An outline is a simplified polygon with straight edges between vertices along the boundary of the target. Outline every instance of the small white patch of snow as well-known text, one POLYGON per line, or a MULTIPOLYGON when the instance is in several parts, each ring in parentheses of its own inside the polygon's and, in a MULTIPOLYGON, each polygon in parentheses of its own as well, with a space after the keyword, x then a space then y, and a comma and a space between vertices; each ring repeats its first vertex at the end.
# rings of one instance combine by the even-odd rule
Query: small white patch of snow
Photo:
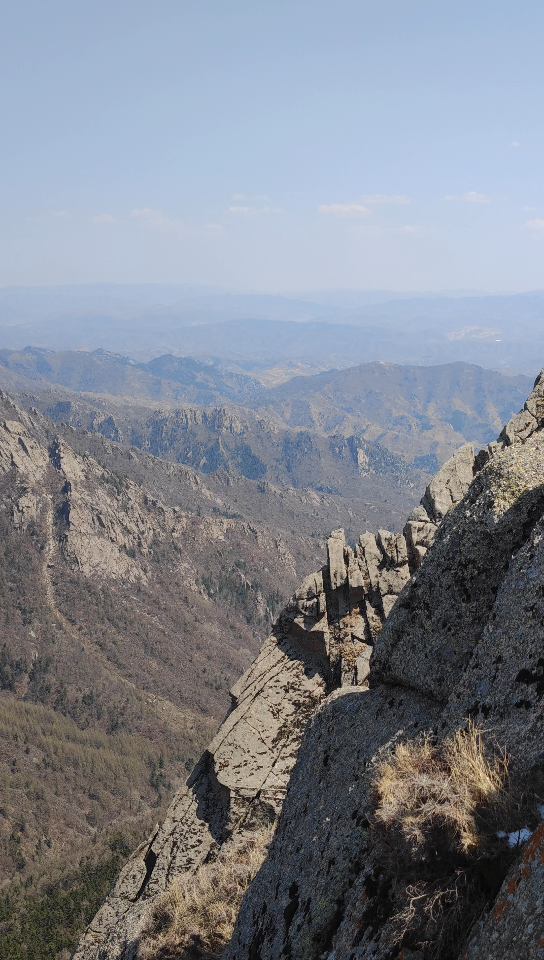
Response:
POLYGON ((508 835, 508 842, 510 847, 520 846, 524 843, 531 837, 532 833, 527 827, 525 827, 513 832, 508 835))

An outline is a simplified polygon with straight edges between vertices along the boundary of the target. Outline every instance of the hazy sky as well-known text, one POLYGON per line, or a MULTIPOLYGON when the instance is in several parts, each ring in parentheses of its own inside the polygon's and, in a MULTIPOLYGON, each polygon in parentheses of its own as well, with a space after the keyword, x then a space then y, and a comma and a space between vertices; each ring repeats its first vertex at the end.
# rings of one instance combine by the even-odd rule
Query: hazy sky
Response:
POLYGON ((544 288, 544 3, 521 0, 176 0, 4 0, 0 36, 1 222, 0 233, 0 285, 112 281, 205 283, 272 292, 326 287, 517 290, 544 288))

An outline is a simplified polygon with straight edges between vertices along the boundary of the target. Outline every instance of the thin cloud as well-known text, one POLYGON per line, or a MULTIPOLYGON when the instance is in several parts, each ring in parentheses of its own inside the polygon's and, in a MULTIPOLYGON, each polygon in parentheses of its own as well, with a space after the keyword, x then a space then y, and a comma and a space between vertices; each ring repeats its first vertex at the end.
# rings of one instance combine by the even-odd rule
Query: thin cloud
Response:
POLYGON ((530 229, 539 233, 544 233, 544 219, 536 218, 527 222, 526 226, 530 229))
POLYGON ((132 216, 136 218, 147 220, 154 219, 161 219, 163 215, 159 212, 150 208, 138 208, 132 210, 132 216))
POLYGON ((381 237, 401 236, 424 237, 429 235, 435 232, 435 228, 431 225, 413 224, 408 224, 397 226, 386 226, 380 225, 375 222, 363 223, 353 228, 353 232, 362 235, 381 237))
POLYGON ((515 140, 510 142, 510 146, 516 148, 520 147, 521 145, 519 141, 515 141, 515 140))
POLYGON ((200 235, 206 235, 210 233, 214 233, 223 232, 225 229, 225 225, 222 223, 206 222, 207 223, 198 224, 194 225, 192 229, 196 233, 200 235))
POLYGON ((244 205, 234 205, 227 208, 226 213, 239 216, 251 216, 284 213, 283 209, 278 207, 271 207, 267 205, 259 207, 244 205))
POLYGON ((409 197, 402 195, 390 195, 375 193, 376 194, 371 194, 361 197, 361 202, 364 204, 376 205, 383 204, 400 204, 404 205, 412 202, 409 197))
POLYGON ((266 204, 268 200, 267 195, 248 195, 237 193, 232 196, 232 200, 237 202, 241 201, 251 205, 257 203, 266 204))
POLYGON ((474 191, 470 191, 463 195, 463 199, 468 202, 482 204, 486 204, 491 202, 489 197, 484 194, 474 191))
POLYGON ((71 218, 71 214, 69 211, 65 210, 60 210, 62 211, 57 211, 53 212, 53 216, 56 218, 61 219, 66 219, 71 218))
POLYGON ((161 213, 151 208, 137 208, 132 210, 131 214, 133 217, 145 222, 150 226, 159 228, 166 227, 175 227, 175 228, 183 226, 182 221, 175 219, 170 219, 166 217, 161 213))
POLYGON ((368 216, 373 212, 361 203, 347 203, 345 204, 338 204, 320 205, 318 208, 319 212, 323 214, 336 216, 346 218, 362 218, 368 216))
POLYGON ((106 213, 91 217, 91 222, 98 224, 111 224, 119 222, 116 218, 106 213))

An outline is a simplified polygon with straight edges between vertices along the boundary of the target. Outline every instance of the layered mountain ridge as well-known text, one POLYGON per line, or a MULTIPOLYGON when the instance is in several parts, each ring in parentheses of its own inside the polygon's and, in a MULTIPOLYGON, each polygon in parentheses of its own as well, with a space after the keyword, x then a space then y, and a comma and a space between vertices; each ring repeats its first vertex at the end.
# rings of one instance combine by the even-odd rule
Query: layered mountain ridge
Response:
POLYGON ((294 365, 315 370, 386 358, 399 363, 441 363, 462 360, 493 368, 536 374, 535 357, 542 355, 542 322, 544 295, 539 291, 504 296, 430 294, 414 295, 380 291, 322 291, 291 297, 240 294, 188 286, 128 285, 103 284, 78 287, 10 288, 0 289, 0 330, 3 344, 19 350, 28 342, 55 349, 87 349, 91 346, 124 353, 133 351, 141 360, 169 352, 216 359, 236 364, 240 369, 255 370, 294 365))
POLYGON ((524 401, 531 383, 526 376, 510 377, 461 362, 428 368, 375 363, 309 376, 297 376, 267 389, 253 377, 238 375, 213 364, 169 355, 144 363, 104 352, 69 351, 58 353, 30 348, 22 351, 0 351, 0 384, 26 408, 35 406, 58 423, 97 432, 109 438, 208 473, 223 468, 231 474, 339 492, 350 497, 365 495, 372 473, 389 474, 395 483, 399 479, 424 487, 421 471, 432 473, 465 441, 481 446, 490 441, 524 401))

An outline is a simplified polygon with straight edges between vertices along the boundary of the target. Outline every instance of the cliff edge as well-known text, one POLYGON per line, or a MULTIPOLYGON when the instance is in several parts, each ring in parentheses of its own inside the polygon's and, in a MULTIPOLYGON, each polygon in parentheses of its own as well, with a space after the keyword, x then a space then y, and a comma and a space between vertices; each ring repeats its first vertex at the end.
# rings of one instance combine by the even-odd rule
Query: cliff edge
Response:
MULTIPOLYGON (((183 789, 174 797, 165 821, 133 855, 76 950, 76 960, 128 960, 137 954, 142 930, 154 901, 178 877, 192 872, 259 824, 279 820, 267 859, 244 898, 230 947, 224 955, 230 960, 294 958, 348 960, 389 958, 400 954, 391 931, 396 905, 387 874, 371 851, 372 785, 376 761, 425 731, 437 741, 465 726, 467 717, 485 721, 523 775, 542 769, 542 671, 544 667, 544 441, 544 377, 541 373, 523 411, 510 421, 497 441, 475 456, 471 445, 463 447, 439 470, 400 536, 384 531, 363 534, 353 551, 338 530, 328 540, 326 566, 305 581, 284 610, 255 662, 232 690, 232 709, 183 789)), ((480 919, 464 949, 468 959, 544 956, 544 923, 528 924, 522 919, 530 908, 542 910, 542 839, 537 830, 506 877, 493 912, 480 919)), ((404 960, 425 954, 405 949, 404 960)))

